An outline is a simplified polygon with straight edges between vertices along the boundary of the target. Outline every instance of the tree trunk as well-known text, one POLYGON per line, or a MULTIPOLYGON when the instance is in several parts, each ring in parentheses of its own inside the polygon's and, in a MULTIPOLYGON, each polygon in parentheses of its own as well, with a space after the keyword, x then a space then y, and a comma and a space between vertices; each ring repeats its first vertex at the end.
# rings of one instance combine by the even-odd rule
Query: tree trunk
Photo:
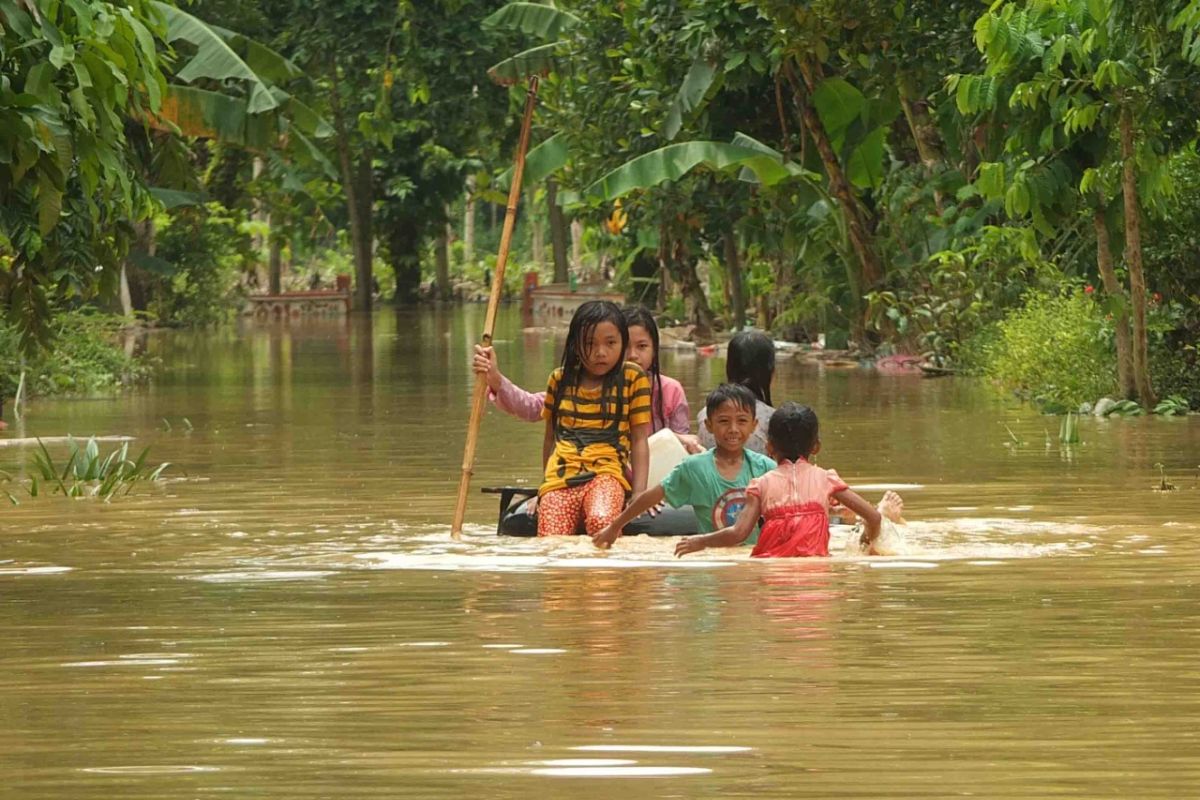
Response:
POLYGON ((131 318, 134 311, 127 272, 127 266, 125 262, 122 262, 119 283, 119 296, 122 314, 125 318, 131 318))
MULTIPOLYGON (((275 295, 282 293, 281 281, 282 277, 282 242, 273 227, 268 234, 268 246, 269 250, 268 261, 268 290, 270 294, 275 295)), ((272 222, 272 215, 268 214, 266 220, 269 227, 272 222)))
POLYGON ((470 267, 474 265, 475 233, 475 222, 476 208, 474 196, 476 185, 475 176, 468 176, 466 183, 466 195, 463 230, 463 254, 464 266, 470 267))
POLYGON ((840 205, 847 224, 848 234, 859 263, 862 278, 861 285, 863 292, 871 289, 881 281, 884 273, 881 260, 875 250, 872 231, 867 213, 860 202, 844 171, 821 120, 809 99, 817 87, 816 75, 811 65, 801 59, 798 64, 807 89, 807 95, 796 97, 804 125, 817 148, 829 179, 831 192, 840 205))
POLYGON ((584 230, 583 221, 576 219, 570 223, 571 245, 571 269, 576 275, 580 274, 582 267, 583 244, 584 230))
POLYGON ((435 239, 435 258, 437 299, 444 302, 449 300, 451 296, 449 261, 449 236, 444 232, 435 239))
POLYGON ((420 236, 416 226, 405 220, 389 227, 387 234, 387 248, 396 279, 396 286, 393 301, 398 304, 410 304, 419 301, 420 279, 420 236))
POLYGON ((724 261, 730 294, 733 326, 737 331, 745 327, 745 317, 746 299, 739 251, 735 233, 731 230, 725 233, 723 237, 724 251, 724 261))
MULTIPOLYGON (((255 232, 251 237, 251 245, 254 255, 254 267, 257 285, 261 287, 263 283, 262 259, 265 243, 261 234, 255 232)), ((261 197, 255 196, 252 202, 251 221, 257 223, 266 223, 269 227, 269 219, 263 209, 263 203, 261 197)), ((265 160, 260 156, 254 156, 252 163, 252 180, 257 181, 265 168, 265 160)))
MULTIPOLYGON (((911 77, 902 73, 898 80, 898 88, 902 109, 927 177, 933 176, 940 168, 944 159, 941 147, 940 136, 936 126, 930 118, 924 98, 919 97, 911 77)), ((940 190, 934 189, 935 206, 940 217, 944 210, 944 197, 940 190)))
POLYGON ((546 200, 548 212, 554 268, 554 275, 553 282, 558 283, 568 283, 567 231, 567 227, 562 209, 557 203, 557 183, 552 179, 547 181, 546 200))
POLYGON ((356 311, 371 311, 371 237, 368 220, 363 219, 363 198, 359 197, 361 169, 355 174, 351 157, 349 135, 341 102, 337 63, 331 59, 330 70, 332 84, 330 98, 334 119, 336 146, 350 224, 355 266, 355 280, 353 304, 356 311))
POLYGON ((1148 342, 1146 324, 1146 288, 1143 264, 1140 223, 1140 207, 1138 195, 1132 110, 1127 105, 1122 108, 1120 119, 1120 135, 1123 164, 1122 183, 1124 201, 1125 235, 1125 260, 1130 276, 1130 288, 1132 312, 1132 349, 1133 381, 1138 400, 1144 408, 1150 408, 1156 403, 1149 374, 1148 342))
POLYGON ((527 218, 530 224, 531 257, 534 268, 540 270, 544 262, 544 244, 542 220, 536 205, 536 187, 530 187, 528 191, 527 208, 527 218))
POLYGON ((696 259, 688 250, 685 242, 671 237, 665 225, 660 235, 660 247, 663 260, 680 286, 685 298, 692 301, 695 329, 693 338, 698 342, 711 342, 715 320, 715 316, 710 307, 696 271, 696 259))
POLYGON ((1102 199, 1102 207, 1094 212, 1093 220, 1097 241, 1097 262, 1105 292, 1111 297, 1118 301, 1119 309, 1114 315, 1115 340, 1116 344, 1119 393, 1123 399, 1132 399, 1135 395, 1135 388, 1133 378, 1132 348, 1129 315, 1128 297, 1114 270, 1110 239, 1104 212, 1102 199))

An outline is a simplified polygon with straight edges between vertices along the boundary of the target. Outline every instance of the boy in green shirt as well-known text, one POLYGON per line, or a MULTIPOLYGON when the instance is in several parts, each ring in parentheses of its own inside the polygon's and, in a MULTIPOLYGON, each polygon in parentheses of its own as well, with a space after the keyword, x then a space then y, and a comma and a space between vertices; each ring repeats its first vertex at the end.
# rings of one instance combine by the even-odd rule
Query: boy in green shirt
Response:
MULTIPOLYGON (((684 459, 667 476, 660 485, 649 488, 637 496, 616 520, 592 536, 596 547, 607 549, 630 521, 664 501, 672 507, 691 505, 695 512, 700 533, 707 533, 732 525, 745 503, 747 486, 750 480, 776 468, 776 462, 764 455, 744 448, 756 428, 756 398, 751 390, 739 384, 722 384, 710 393, 706 401, 705 425, 717 443, 713 449, 684 459)), ((757 540, 757 529, 749 541, 757 540)))

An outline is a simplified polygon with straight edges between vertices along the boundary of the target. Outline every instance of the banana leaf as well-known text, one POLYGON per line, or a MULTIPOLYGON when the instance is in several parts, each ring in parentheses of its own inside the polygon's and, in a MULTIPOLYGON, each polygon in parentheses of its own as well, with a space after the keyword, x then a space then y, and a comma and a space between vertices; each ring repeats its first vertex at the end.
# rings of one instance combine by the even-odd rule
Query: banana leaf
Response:
POLYGON ((555 50, 566 42, 557 41, 526 50, 500 62, 488 69, 488 75, 493 81, 502 85, 512 85, 523 81, 532 75, 544 75, 553 71, 557 63, 554 57, 555 50))
POLYGON ((248 113, 258 113, 276 108, 278 104, 263 79, 234 51, 230 45, 214 28, 183 10, 159 0, 152 0, 153 6, 161 12, 167 22, 167 41, 172 43, 182 40, 194 45, 198 51, 174 76, 187 84, 199 79, 246 81, 249 86, 248 113))
POLYGON ((499 29, 516 31, 545 40, 552 40, 560 38, 562 34, 575 28, 582 24, 582 20, 576 16, 548 5, 525 2, 512 2, 501 8, 483 20, 482 25, 485 29, 499 29))
POLYGON ((723 81, 714 66, 698 58, 690 67, 670 107, 664 124, 663 135, 669 142, 678 135, 685 119, 689 118, 702 107, 706 98, 711 96, 714 85, 718 88, 723 81))
MULTIPOLYGON (((562 133, 556 133, 528 151, 523 174, 523 186, 537 185, 552 175, 568 163, 569 155, 566 139, 562 133)), ((497 178, 496 185, 503 190, 511 186, 512 174, 511 166, 497 178)))
POLYGON ((616 199, 633 191, 648 189, 661 183, 677 180, 698 167, 704 167, 717 171, 748 169, 757 182, 765 186, 770 186, 793 177, 808 178, 810 174, 797 165, 766 152, 762 148, 730 143, 709 141, 690 141, 666 146, 637 157, 610 172, 587 188, 585 195, 588 199, 604 201, 616 199))

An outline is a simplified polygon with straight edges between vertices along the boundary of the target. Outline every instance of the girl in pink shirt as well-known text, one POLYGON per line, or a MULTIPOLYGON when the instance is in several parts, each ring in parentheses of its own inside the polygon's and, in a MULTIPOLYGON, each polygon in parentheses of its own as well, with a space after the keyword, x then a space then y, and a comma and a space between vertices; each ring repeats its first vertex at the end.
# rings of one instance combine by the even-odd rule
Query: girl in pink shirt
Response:
MULTIPOLYGON (((651 399, 652 433, 664 428, 674 431, 689 452, 703 452, 697 437, 690 434, 690 412, 683 387, 678 381, 662 374, 659 362, 659 335, 657 326, 651 313, 641 306, 627 306, 621 310, 629 330, 629 345, 624 358, 640 366, 650 378, 652 392, 651 399)), ((530 422, 541 421, 544 404, 544 392, 527 392, 514 384, 500 372, 493 349, 475 345, 474 371, 485 375, 489 386, 489 397, 499 409, 519 419, 530 422)))
POLYGON ((787 401, 773 413, 768 426, 767 453, 779 463, 776 469, 749 482, 745 505, 734 525, 711 534, 684 538, 676 546, 677 557, 711 547, 732 547, 746 540, 761 516, 765 521, 751 557, 784 557, 829 556, 829 504, 833 497, 860 516, 864 524, 863 549, 868 552, 880 532, 881 513, 847 486, 834 470, 823 469, 810 463, 809 458, 820 451, 817 416, 810 407, 787 401))

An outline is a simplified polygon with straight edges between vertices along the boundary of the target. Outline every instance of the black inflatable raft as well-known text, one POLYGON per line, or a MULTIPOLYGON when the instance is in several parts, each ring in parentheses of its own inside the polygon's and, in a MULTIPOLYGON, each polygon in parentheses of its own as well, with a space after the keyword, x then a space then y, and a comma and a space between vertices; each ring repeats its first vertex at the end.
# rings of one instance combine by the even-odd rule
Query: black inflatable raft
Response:
MULTIPOLYGON (((507 486, 482 489, 484 493, 500 495, 499 519, 497 529, 498 536, 536 537, 537 527, 536 514, 529 513, 526 509, 529 501, 537 492, 536 488, 507 486)), ((698 533, 697 522, 691 506, 687 506, 676 509, 667 508, 654 517, 644 514, 627 525, 624 532, 628 535, 675 536, 692 535, 698 533)), ((585 533, 581 528, 579 534, 585 533)))

